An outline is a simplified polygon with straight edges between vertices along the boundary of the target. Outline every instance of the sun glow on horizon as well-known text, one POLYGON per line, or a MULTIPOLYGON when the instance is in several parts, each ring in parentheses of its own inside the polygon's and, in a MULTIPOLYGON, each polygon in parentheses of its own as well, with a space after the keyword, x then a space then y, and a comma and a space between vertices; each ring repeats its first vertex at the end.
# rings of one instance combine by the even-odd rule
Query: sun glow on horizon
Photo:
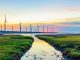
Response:
POLYGON ((69 22, 64 20, 68 18, 73 18, 80 17, 80 6, 78 5, 80 5, 78 0, 66 0, 68 1, 62 0, 64 1, 60 0, 59 1, 55 0, 45 0, 47 1, 39 0, 40 1, 34 0, 29 1, 21 0, 16 0, 18 1, 14 0, 15 1, 9 0, 2 0, 4 1, 0 1, 0 8, 1 6, 0 11, 0 22, 4 22, 4 17, 6 13, 7 17, 7 20, 9 24, 18 24, 19 22, 20 21, 24 23, 28 23, 26 24, 32 23, 30 24, 37 23, 50 23, 54 22, 52 23, 57 22, 69 22))
POLYGON ((31 24, 34 25, 40 25, 38 24, 43 25, 48 25, 50 24, 56 26, 60 26, 57 28, 61 29, 63 26, 64 28, 67 27, 69 28, 70 27, 72 28, 76 26, 77 27, 79 27, 80 25, 80 0, 0 0, 0 26, 3 25, 4 25, 5 16, 6 14, 6 18, 7 22, 6 23, 8 28, 9 28, 13 25, 14 26, 18 26, 19 29, 19 25, 21 21, 22 25, 23 26, 27 26, 31 24))
MULTIPOLYGON (((77 21, 80 21, 79 18, 80 20, 80 17, 77 17, 79 14, 75 15, 77 16, 69 15, 65 15, 67 14, 63 15, 54 15, 52 16, 50 15, 51 16, 47 15, 43 16, 45 15, 41 16, 43 15, 37 15, 33 16, 35 15, 31 16, 26 15, 24 16, 20 16, 16 17, 18 16, 7 15, 7 17, 6 18, 8 23, 13 24, 18 24, 20 22, 18 21, 25 23, 32 23, 30 24, 35 23, 50 23, 54 22, 52 23, 57 22, 67 22, 71 21, 74 22, 74 21, 76 17, 76 22, 77 21), (70 21, 70 19, 71 19, 71 20, 70 21), (73 19, 74 20, 72 20, 72 19, 73 19)), ((1 16, 0 18, 0 22, 3 23, 5 18, 3 17, 5 16, 1 16)))

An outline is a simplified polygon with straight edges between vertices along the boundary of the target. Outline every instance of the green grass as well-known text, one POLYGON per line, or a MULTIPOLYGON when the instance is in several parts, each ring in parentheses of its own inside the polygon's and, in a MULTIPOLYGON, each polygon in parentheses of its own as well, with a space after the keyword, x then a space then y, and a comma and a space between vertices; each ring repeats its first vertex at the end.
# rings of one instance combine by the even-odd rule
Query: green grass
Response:
POLYGON ((79 60, 80 58, 80 35, 64 35, 60 36, 36 36, 39 38, 46 41, 52 45, 63 51, 64 52, 62 53, 73 60, 79 60))
POLYGON ((0 37, 0 60, 20 60, 20 58, 23 54, 25 52, 31 47, 33 40, 33 38, 29 36, 25 36, 13 35, 9 36, 11 35, 3 36, 5 35, 1 36, 0 37))

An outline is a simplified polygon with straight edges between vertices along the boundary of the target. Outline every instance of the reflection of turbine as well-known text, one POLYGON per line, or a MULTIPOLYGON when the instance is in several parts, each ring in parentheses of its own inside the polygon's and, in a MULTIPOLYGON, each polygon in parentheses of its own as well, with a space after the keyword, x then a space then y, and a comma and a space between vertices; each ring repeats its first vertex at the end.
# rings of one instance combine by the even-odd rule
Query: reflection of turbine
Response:
POLYGON ((36 57, 41 60, 46 59, 44 57, 47 55, 43 55, 40 57, 36 57))
POLYGON ((40 58, 40 60, 43 60, 43 58, 40 58))
POLYGON ((38 59, 37 58, 36 55, 29 55, 25 57, 29 58, 27 57, 32 56, 34 57, 34 60, 38 59))
POLYGON ((37 58, 36 55, 32 55, 34 56, 34 60, 38 59, 37 58))
POLYGON ((42 55, 45 56, 47 55, 42 55))
POLYGON ((29 55, 25 56, 27 57, 31 56, 29 55))
POLYGON ((39 57, 40 60, 42 60, 46 58, 39 57))
MULTIPOLYGON (((43 60, 45 58, 40 57, 35 56, 37 55, 28 55, 26 56, 28 59, 29 56, 33 56, 33 59, 31 60, 37 60, 38 59, 43 60)), ((45 56, 44 54, 43 56, 45 56)))

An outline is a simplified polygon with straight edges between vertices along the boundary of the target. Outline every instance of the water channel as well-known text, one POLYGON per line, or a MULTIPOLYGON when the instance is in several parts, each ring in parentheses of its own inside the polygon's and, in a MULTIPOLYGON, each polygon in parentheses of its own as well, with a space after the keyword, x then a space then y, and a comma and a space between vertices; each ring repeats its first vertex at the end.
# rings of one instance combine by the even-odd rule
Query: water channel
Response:
POLYGON ((39 39, 33 35, 32 37, 34 38, 34 42, 33 42, 32 46, 29 51, 26 52, 21 58, 21 60, 67 60, 65 59, 64 59, 61 52, 57 50, 46 42, 42 40, 39 39))

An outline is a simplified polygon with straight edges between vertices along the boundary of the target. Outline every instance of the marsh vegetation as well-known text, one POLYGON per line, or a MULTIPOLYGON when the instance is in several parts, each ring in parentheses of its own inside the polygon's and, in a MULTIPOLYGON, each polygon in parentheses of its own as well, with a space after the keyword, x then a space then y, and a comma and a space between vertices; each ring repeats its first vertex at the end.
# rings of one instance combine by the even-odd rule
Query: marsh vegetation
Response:
POLYGON ((37 36, 38 38, 44 40, 53 46, 57 47, 58 49, 62 51, 64 56, 66 56, 72 60, 80 60, 80 35, 56 35, 54 36, 37 36))
POLYGON ((15 35, 1 35, 0 38, 0 60, 20 60, 20 57, 31 47, 33 40, 33 38, 29 36, 25 36, 15 35))

